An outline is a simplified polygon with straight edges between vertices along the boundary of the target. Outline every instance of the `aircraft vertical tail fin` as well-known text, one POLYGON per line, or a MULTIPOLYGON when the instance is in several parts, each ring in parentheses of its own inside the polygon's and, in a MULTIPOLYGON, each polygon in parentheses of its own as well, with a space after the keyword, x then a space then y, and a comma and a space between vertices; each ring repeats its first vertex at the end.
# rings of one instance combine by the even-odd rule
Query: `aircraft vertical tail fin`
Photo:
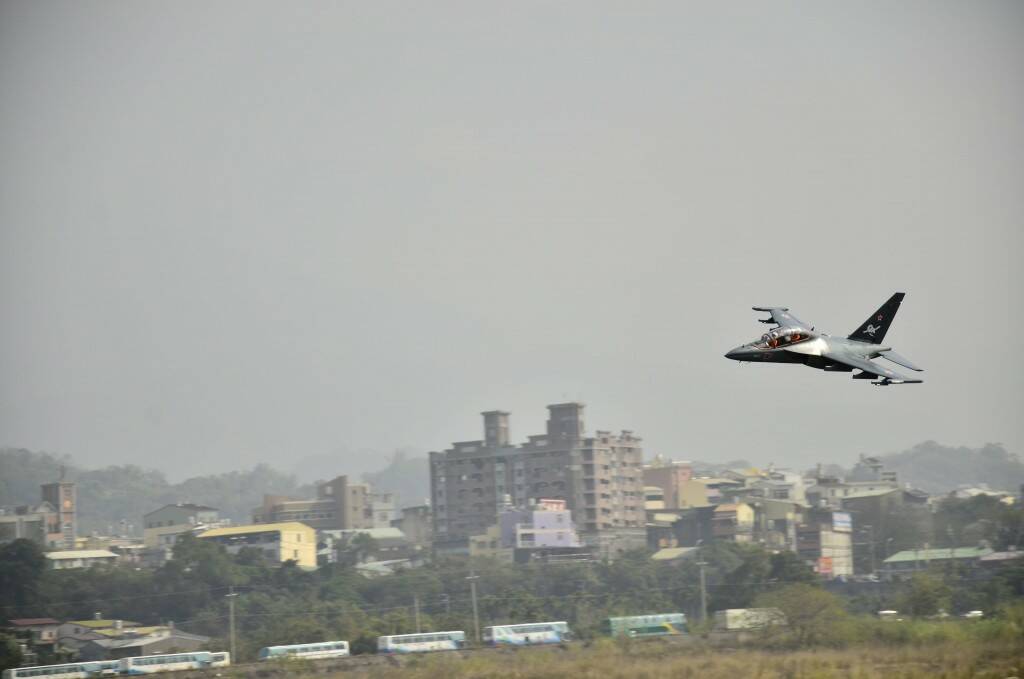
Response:
POLYGON ((882 342, 893 319, 906 293, 898 292, 891 296, 876 312, 860 325, 858 329, 848 336, 848 339, 865 342, 878 343, 882 342))

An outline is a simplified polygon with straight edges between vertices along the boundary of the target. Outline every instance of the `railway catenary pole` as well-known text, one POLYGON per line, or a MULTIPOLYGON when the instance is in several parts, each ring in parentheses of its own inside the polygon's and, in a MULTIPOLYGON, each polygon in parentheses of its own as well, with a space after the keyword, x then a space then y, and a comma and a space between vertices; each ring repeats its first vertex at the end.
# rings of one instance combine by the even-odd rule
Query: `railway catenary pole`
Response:
POLYGON ((233 585, 231 586, 227 595, 229 606, 229 643, 231 659, 232 662, 237 662, 235 624, 235 599, 238 595, 234 591, 233 585))
POLYGON ((700 600, 700 604, 701 624, 707 623, 707 597, 705 567, 707 564, 703 557, 703 539, 698 539, 695 545, 698 551, 696 564, 699 568, 700 600))
POLYGON ((696 563, 699 567, 700 589, 701 622, 706 624, 708 615, 707 610, 707 597, 706 584, 705 567, 707 564, 703 560, 696 563))
POLYGON ((480 577, 471 571, 471 575, 465 578, 470 581, 471 595, 473 613, 475 637, 477 644, 481 643, 477 597, 476 583, 479 578, 480 577))

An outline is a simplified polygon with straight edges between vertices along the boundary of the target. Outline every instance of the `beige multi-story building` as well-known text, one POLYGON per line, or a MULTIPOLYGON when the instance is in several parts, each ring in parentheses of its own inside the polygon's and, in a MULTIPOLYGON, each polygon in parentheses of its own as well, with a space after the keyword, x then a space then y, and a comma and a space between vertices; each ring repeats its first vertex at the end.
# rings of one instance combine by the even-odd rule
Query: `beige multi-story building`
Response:
POLYGON ((143 522, 144 546, 149 547, 172 547, 181 535, 204 527, 208 529, 220 525, 219 510, 211 507, 189 503, 178 503, 164 506, 144 515, 143 522))
POLYGON ((684 493, 688 483, 693 479, 693 470, 690 463, 665 460, 659 455, 648 465, 643 468, 643 479, 646 486, 658 487, 663 491, 664 508, 676 509, 694 505, 688 503, 684 493))
POLYGON ((427 504, 418 506, 401 508, 400 517, 391 521, 391 526, 400 529, 409 541, 420 548, 429 547, 432 542, 433 534, 433 523, 431 507, 427 504))
POLYGON ((295 561, 299 567, 314 569, 317 565, 317 546, 316 531, 304 523, 294 522, 273 523, 212 529, 197 535, 199 539, 208 540, 222 545, 231 553, 236 553, 246 547, 261 549, 270 560, 282 563, 286 561, 295 561))
POLYGON ((430 465, 435 547, 443 551, 468 551, 469 536, 484 534, 489 527, 497 523, 499 512, 507 506, 527 507, 538 498, 564 499, 585 542, 607 554, 645 544, 641 439, 625 430, 618 434, 598 430, 592 438, 584 435, 583 404, 574 402, 550 405, 546 433, 527 437, 527 442, 515 447, 510 441, 508 412, 500 411, 483 412, 485 439, 455 443, 447 451, 430 453, 430 465))
POLYGON ((374 512, 369 485, 350 483, 347 476, 343 475, 317 486, 317 499, 296 500, 285 496, 265 495, 261 506, 253 510, 253 524, 299 521, 318 530, 336 530, 374 528, 374 512))

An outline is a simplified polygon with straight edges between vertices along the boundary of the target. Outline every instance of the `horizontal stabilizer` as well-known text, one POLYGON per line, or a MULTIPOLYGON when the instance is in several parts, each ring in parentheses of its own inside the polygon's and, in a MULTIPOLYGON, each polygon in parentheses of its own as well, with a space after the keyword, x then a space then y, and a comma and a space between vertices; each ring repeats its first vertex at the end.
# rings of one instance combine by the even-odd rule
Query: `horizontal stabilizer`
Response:
POLYGON ((923 369, 917 366, 908 359, 888 349, 880 354, 881 357, 902 366, 915 371, 922 371, 923 369))

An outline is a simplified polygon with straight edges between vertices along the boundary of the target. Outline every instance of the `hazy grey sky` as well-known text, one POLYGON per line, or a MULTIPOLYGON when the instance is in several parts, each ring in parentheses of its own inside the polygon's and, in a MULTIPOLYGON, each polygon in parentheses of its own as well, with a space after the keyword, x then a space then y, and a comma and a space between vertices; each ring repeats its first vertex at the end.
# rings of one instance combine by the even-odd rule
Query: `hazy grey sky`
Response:
POLYGON ((1021 452, 1024 211, 1024 6, 1019 2, 683 3, 32 2, 0 3, 0 443, 71 454, 84 464, 138 463, 170 470, 175 477, 267 462, 289 470, 301 459, 338 452, 338 472, 377 468, 382 460, 364 450, 433 449, 480 436, 479 410, 510 409, 514 439, 542 430, 547 403, 580 398, 588 404, 587 428, 634 429, 650 454, 714 460, 738 457, 798 465, 899 449, 928 438, 955 445, 1000 441, 1021 452), (886 340, 927 369, 924 384, 885 389, 797 366, 742 366, 722 358, 725 350, 762 332, 750 305, 779 304, 834 334, 850 332, 896 289, 908 296, 886 340))

